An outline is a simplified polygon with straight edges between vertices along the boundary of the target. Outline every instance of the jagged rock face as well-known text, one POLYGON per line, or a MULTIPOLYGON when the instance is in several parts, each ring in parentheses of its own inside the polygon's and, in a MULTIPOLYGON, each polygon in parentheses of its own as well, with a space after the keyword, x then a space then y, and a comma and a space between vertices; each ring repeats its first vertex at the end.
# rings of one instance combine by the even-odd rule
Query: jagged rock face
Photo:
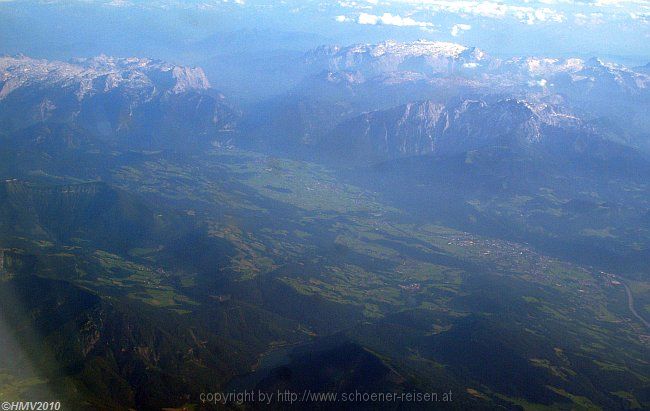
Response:
POLYGON ((468 47, 454 43, 420 40, 415 42, 405 43, 389 41, 373 45, 361 44, 348 47, 330 46, 318 48, 306 54, 305 59, 308 64, 320 64, 323 70, 334 72, 356 72, 364 74, 357 81, 369 80, 376 76, 399 72, 410 72, 431 77, 450 76, 461 76, 474 79, 482 83, 508 85, 516 84, 523 88, 543 89, 551 86, 556 78, 560 82, 552 87, 562 87, 561 80, 568 80, 572 83, 589 84, 581 82, 611 82, 610 86, 631 92, 644 93, 650 86, 650 77, 648 77, 648 66, 632 69, 616 64, 604 63, 594 58, 587 60, 576 58, 518 57, 507 59, 494 58, 476 47, 468 47))
POLYGON ((0 73, 2 77, 2 88, 0 92, 0 99, 4 99, 13 91, 22 86, 40 83, 56 84, 63 88, 76 88, 76 97, 81 101, 87 94, 106 92, 119 87, 141 90, 146 87, 158 87, 160 92, 172 92, 177 93, 210 89, 210 85, 202 69, 176 66, 168 63, 142 58, 116 58, 103 56, 73 59, 70 63, 35 59, 23 56, 0 58, 0 73))
POLYGON ((545 144, 545 133, 559 129, 568 133, 587 131, 579 119, 547 105, 534 106, 524 101, 513 99, 505 99, 491 104, 481 100, 464 100, 459 103, 447 105, 430 101, 411 103, 391 109, 366 113, 343 123, 322 140, 321 144, 326 151, 342 156, 347 152, 349 156, 375 160, 435 153, 449 154, 467 151, 488 145, 505 144, 521 147, 545 144))
MULTIPOLYGON (((491 56, 479 49, 452 43, 421 40, 408 43, 389 41, 373 45, 364 44, 347 47, 330 46, 316 49, 304 56, 307 64, 320 67, 323 72, 319 78, 344 87, 352 87, 370 83, 376 88, 399 84, 404 85, 420 83, 433 90, 467 87, 478 94, 487 90, 491 93, 545 100, 562 99, 594 117, 609 115, 612 99, 627 112, 644 110, 650 102, 650 71, 647 66, 633 69, 618 64, 604 63, 597 59, 533 57, 518 57, 503 59, 491 56)), ((645 124, 642 115, 638 113, 639 123, 645 124)), ((615 113, 624 119, 625 113, 615 113)))
POLYGON ((193 142, 216 139, 220 133, 231 129, 238 115, 226 104, 224 97, 210 89, 210 85, 201 68, 182 67, 158 61, 136 58, 114 58, 103 56, 86 59, 76 59, 69 63, 33 59, 21 56, 0 58, 0 122, 7 131, 15 132, 40 123, 66 124, 81 129, 105 141, 125 143, 137 147, 164 147, 193 142))
MULTIPOLYGON (((465 99, 493 101, 507 98, 529 102, 535 114, 532 118, 524 109, 521 115, 531 117, 526 122, 513 119, 519 130, 506 128, 508 117, 518 111, 498 113, 496 105, 480 109, 475 107, 463 116, 463 130, 454 131, 454 146, 458 146, 458 135, 473 135, 470 146, 484 137, 481 116, 488 116, 486 122, 502 125, 499 132, 503 135, 522 135, 521 141, 539 139, 543 131, 540 125, 564 128, 575 122, 598 125, 610 140, 650 150, 648 111, 650 107, 650 73, 644 68, 631 68, 594 59, 534 57, 520 57, 505 59, 493 57, 478 49, 452 43, 425 41, 402 43, 390 41, 374 45, 324 46, 305 54, 306 64, 322 68, 318 74, 310 77, 281 99, 283 111, 291 111, 298 121, 286 121, 282 114, 274 116, 282 120, 274 123, 271 131, 262 134, 283 136, 289 148, 301 143, 309 144, 339 131, 331 132, 340 124, 341 139, 332 139, 341 144, 356 129, 355 142, 365 141, 366 135, 389 135, 383 139, 373 138, 374 143, 386 140, 384 152, 417 154, 435 151, 431 145, 441 148, 444 139, 433 143, 433 135, 441 136, 439 130, 428 123, 399 122, 405 107, 416 107, 419 101, 430 100, 450 107, 449 102, 465 99), (380 126, 376 117, 389 116, 388 124, 380 126), (346 123, 358 115, 366 120, 346 123), (470 113, 478 119, 468 123, 470 113), (404 137, 391 142, 391 135, 404 137), (364 114, 382 110, 382 114, 364 114), (564 107, 556 113, 553 107, 564 107)), ((405 116, 409 119, 415 114, 411 111, 405 116)))
POLYGON ((400 43, 393 41, 388 41, 373 45, 356 45, 344 48, 336 47, 322 47, 307 55, 306 58, 308 62, 325 62, 330 71, 350 71, 363 73, 367 76, 378 75, 398 71, 406 71, 430 74, 439 73, 450 74, 458 72, 465 65, 475 66, 486 57, 485 53, 475 48, 470 48, 454 43, 421 40, 410 43, 400 43))

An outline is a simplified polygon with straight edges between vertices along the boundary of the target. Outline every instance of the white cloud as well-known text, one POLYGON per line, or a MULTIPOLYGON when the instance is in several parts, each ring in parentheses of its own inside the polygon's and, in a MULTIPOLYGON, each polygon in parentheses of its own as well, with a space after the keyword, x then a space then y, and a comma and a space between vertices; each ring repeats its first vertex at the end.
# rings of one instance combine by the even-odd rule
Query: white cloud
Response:
POLYGON ((379 16, 374 15, 366 13, 361 13, 358 18, 357 22, 360 24, 365 25, 374 25, 378 24, 379 20, 379 16))
POLYGON ((356 10, 363 9, 371 9, 372 7, 371 5, 365 4, 361 4, 355 1, 342 0, 338 2, 338 5, 343 8, 358 9, 356 10))
MULTIPOLYGON (((173 4, 177 7, 189 8, 196 7, 200 10, 217 10, 221 5, 230 3, 240 5, 245 5, 245 0, 213 0, 197 3, 191 3, 173 4)), ((159 7, 164 8, 168 8, 172 6, 171 4, 162 3, 158 3, 159 7)), ((150 2, 147 4, 152 5, 157 3, 150 2)))
MULTIPOLYGON (((410 17, 403 17, 399 15, 394 15, 390 13, 385 13, 381 16, 365 13, 360 13, 357 20, 357 24, 368 25, 387 25, 405 27, 409 26, 414 27, 420 27, 422 28, 433 27, 433 23, 427 22, 417 21, 410 17)), ((341 21, 338 17, 337 17, 337 21, 341 21)))
POLYGON ((513 15, 521 22, 531 25, 540 22, 555 22, 559 23, 565 21, 566 17, 561 13, 549 8, 539 8, 535 9, 530 7, 519 7, 511 6, 513 15))
POLYGON ((630 13, 630 17, 634 20, 638 21, 642 23, 646 23, 646 24, 650 23, 650 12, 641 12, 637 13, 630 13))
MULTIPOLYGON (((534 7, 529 5, 531 1, 523 1, 520 3, 513 3, 497 2, 489 0, 479 1, 473 1, 463 0, 459 1, 443 0, 398 0, 397 3, 408 4, 416 6, 420 9, 424 9, 434 12, 443 12, 457 14, 464 16, 474 16, 498 19, 509 17, 527 24, 533 24, 545 22, 562 22, 566 20, 565 15, 560 11, 547 7, 534 7)), ((564 0, 541 0, 546 2, 553 1, 566 1, 564 0)), ((617 1, 615 0, 601 0, 604 1, 617 1)))
POLYGON ((107 4, 107 5, 115 7, 126 7, 131 5, 128 1, 122 0, 113 0, 108 3, 107 4))
POLYGON ((625 5, 632 4, 647 4, 647 1, 625 0, 598 0, 593 3, 593 4, 598 7, 607 7, 611 6, 618 7, 624 7, 625 5))
POLYGON ((587 14, 583 13, 575 13, 574 16, 574 20, 576 24, 581 26, 588 25, 598 25, 604 23, 604 15, 601 13, 591 13, 587 14))
POLYGON ((452 36, 456 37, 461 34, 463 33, 461 32, 467 31, 471 29, 471 25, 467 24, 461 24, 463 23, 459 24, 455 24, 452 28, 450 32, 452 36))

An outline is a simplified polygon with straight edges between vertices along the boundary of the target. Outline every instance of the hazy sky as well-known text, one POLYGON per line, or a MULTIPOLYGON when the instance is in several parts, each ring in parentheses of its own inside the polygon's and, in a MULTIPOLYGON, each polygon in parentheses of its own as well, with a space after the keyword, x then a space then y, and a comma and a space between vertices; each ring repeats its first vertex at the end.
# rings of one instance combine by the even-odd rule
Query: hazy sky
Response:
MULTIPOLYGON (((91 53, 102 50, 126 53, 166 53, 215 34, 243 29, 253 29, 284 32, 297 31, 316 34, 310 41, 346 44, 362 41, 373 42, 392 38, 400 40, 423 38, 451 41, 478 46, 495 55, 567 55, 611 57, 640 63, 650 61, 650 0, 539 0, 493 1, 401 0, 279 1, 257 0, 197 0, 189 1, 155 0, 150 1, 124 0, 13 1, 0 0, 0 52, 7 53, 21 52, 48 57, 78 53, 91 53)), ((287 38, 285 44, 278 43, 276 47, 291 47, 293 39, 287 38)))

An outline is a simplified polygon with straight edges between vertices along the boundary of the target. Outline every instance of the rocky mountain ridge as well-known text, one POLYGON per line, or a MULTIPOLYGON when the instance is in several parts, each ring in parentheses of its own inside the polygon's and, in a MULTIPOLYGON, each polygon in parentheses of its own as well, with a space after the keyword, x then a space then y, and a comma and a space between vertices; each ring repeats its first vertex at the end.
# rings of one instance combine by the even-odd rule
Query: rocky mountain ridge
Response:
MULTIPOLYGON (((278 109, 268 116, 284 120, 262 125, 261 136, 291 140, 277 144, 288 147, 321 139, 338 127, 344 130, 342 136, 349 136, 348 121, 368 113, 394 109, 399 112, 400 106, 417 104, 422 101, 448 106, 464 100, 498 101, 503 100, 521 101, 533 107, 547 107, 556 112, 553 122, 562 122, 561 129, 569 122, 578 122, 592 128, 597 128, 602 136, 643 151, 650 151, 650 142, 647 131, 650 126, 646 114, 650 107, 650 74, 642 69, 602 61, 596 58, 546 57, 527 56, 508 58, 494 57, 480 49, 453 43, 422 40, 408 43, 389 41, 377 44, 360 44, 347 47, 323 46, 305 54, 304 61, 315 72, 320 68, 319 74, 308 77, 290 92, 273 102, 278 109), (288 111, 293 120, 288 127, 283 127, 288 111)), ((415 152, 428 151, 429 143, 413 145, 415 152)), ((363 140, 364 128, 353 128, 363 140)), ((385 124, 385 128, 396 130, 402 126, 385 124)), ((419 138, 419 131, 415 130, 410 140, 419 138)), ((540 134, 531 125, 530 135, 540 134)), ((549 115, 539 112, 547 121, 549 115)))
POLYGON ((219 134, 231 130, 238 115, 222 94, 212 89, 202 69, 180 66, 145 58, 115 58, 102 55, 94 58, 75 59, 69 62, 40 60, 22 56, 0 58, 0 123, 6 131, 14 133, 39 124, 62 124, 103 141, 136 147, 161 148, 181 147, 188 142, 209 142, 218 138, 219 134))
POLYGON ((346 157, 385 160, 400 157, 433 154, 454 154, 491 145, 501 144, 523 148, 542 146, 549 143, 547 136, 558 132, 569 136, 573 134, 590 135, 596 131, 577 117, 559 107, 546 104, 535 104, 522 100, 508 98, 491 102, 479 99, 467 99, 447 104, 429 100, 410 103, 389 109, 369 112, 343 122, 322 140, 322 150, 334 152, 337 158, 346 157))
POLYGON ((63 88, 76 88, 76 97, 81 100, 88 95, 110 91, 119 87, 135 89, 145 87, 160 92, 178 93, 210 89, 210 83, 201 68, 184 67, 146 58, 118 58, 102 55, 90 58, 77 58, 67 62, 41 60, 20 55, 0 57, 0 101, 11 93, 21 87, 41 82, 58 85, 63 88))

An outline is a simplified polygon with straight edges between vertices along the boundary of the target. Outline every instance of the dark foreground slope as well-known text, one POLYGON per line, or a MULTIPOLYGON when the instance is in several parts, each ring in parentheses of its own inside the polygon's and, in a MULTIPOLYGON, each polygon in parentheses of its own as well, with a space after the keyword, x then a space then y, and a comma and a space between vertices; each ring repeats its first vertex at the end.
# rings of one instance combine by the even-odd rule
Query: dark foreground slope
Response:
MULTIPOLYGON (((628 308, 632 303, 639 315, 647 315, 648 200, 647 161, 638 151, 584 126, 559 123, 520 99, 475 99, 443 108, 440 122, 430 115, 437 104, 429 97, 422 103, 346 115, 350 123, 332 135, 323 129, 316 143, 338 142, 331 158, 303 161, 237 149, 237 141, 224 142, 212 129, 180 138, 178 147, 114 130, 102 136, 103 117, 85 117, 88 123, 60 122, 42 121, 2 133, 0 176, 0 291, 2 344, 11 355, 0 358, 0 394, 12 399, 45 398, 66 400, 73 408, 156 409, 167 407, 258 409, 257 403, 203 404, 201 393, 286 390, 297 395, 367 393, 452 393, 452 402, 295 402, 293 409, 387 408, 391 409, 476 408, 628 409, 649 407, 648 329, 628 308), (155 150, 122 140, 126 136, 156 142, 155 150), (338 154, 357 153, 357 162, 338 154)), ((121 95, 137 104, 186 93, 186 85, 205 98, 210 94, 193 74, 156 63, 150 70, 128 69, 124 86, 139 93, 121 95), (138 97, 149 80, 164 88, 167 97, 151 93, 138 97)), ((51 74, 58 78, 62 68, 90 73, 131 63, 102 60, 57 67, 51 74)), ((47 77, 18 87, 57 98, 47 77)), ((405 65, 390 57, 377 67, 370 58, 368 70, 405 65)), ((411 69, 438 63, 425 57, 407 61, 411 69)), ((313 155, 313 141, 286 155, 313 155)), ((95 80, 88 93, 104 94, 95 80)), ((475 51, 457 58, 479 60, 475 51)), ((66 77, 77 89, 79 76, 66 77)), ((287 408, 276 399, 271 407, 287 408)))

